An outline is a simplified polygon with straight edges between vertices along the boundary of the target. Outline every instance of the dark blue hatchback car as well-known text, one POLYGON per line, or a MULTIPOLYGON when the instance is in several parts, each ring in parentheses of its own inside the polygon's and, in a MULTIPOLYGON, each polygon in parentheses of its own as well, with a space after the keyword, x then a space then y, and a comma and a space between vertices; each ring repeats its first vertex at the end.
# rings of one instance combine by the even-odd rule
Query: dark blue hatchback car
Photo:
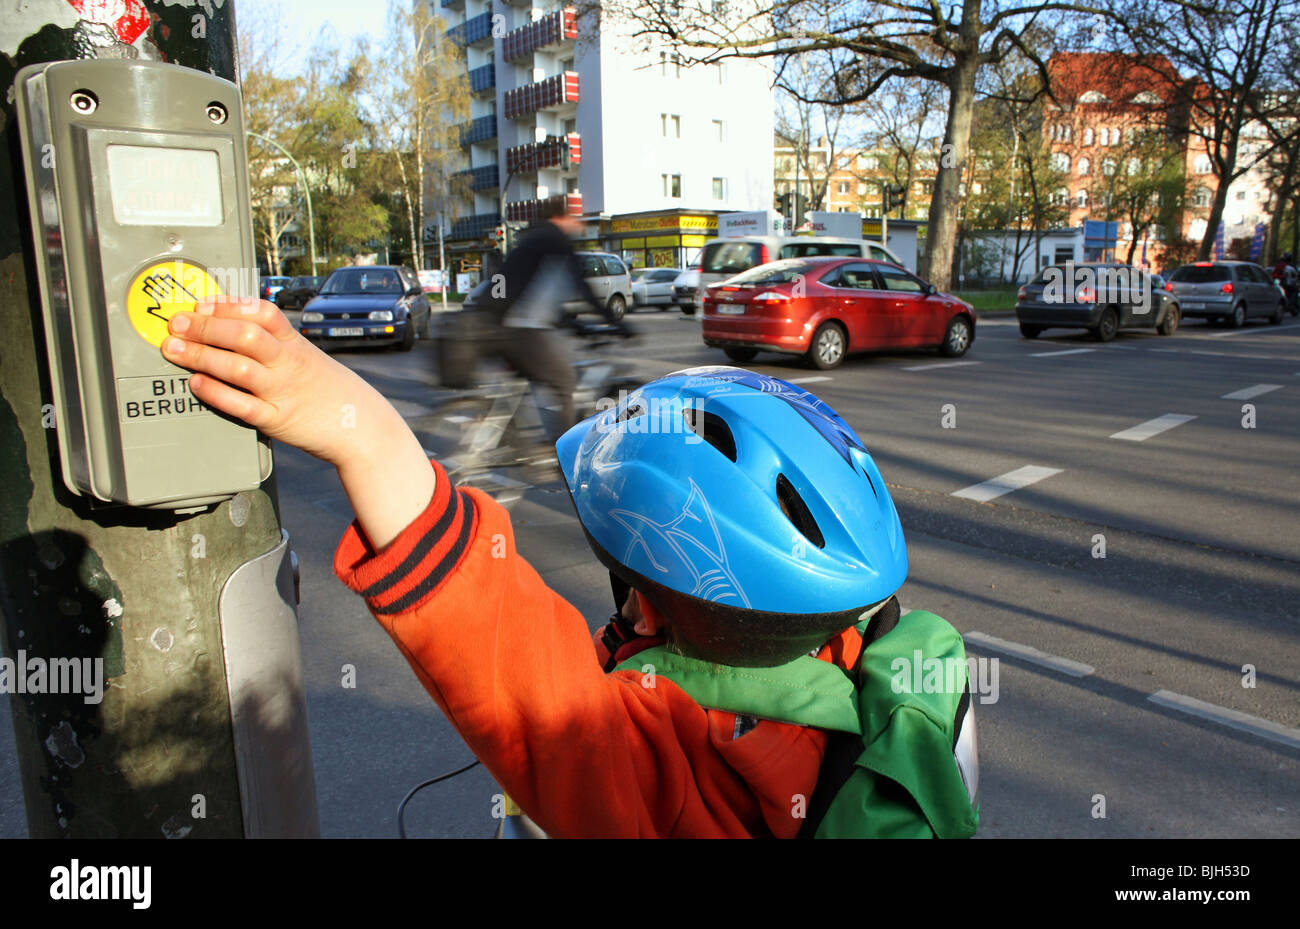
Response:
POLYGON ((428 337, 430 324, 430 307, 414 270, 399 266, 361 266, 337 269, 328 277, 317 296, 304 307, 299 325, 303 335, 323 348, 338 347, 364 347, 391 345, 408 352, 418 337, 428 337))

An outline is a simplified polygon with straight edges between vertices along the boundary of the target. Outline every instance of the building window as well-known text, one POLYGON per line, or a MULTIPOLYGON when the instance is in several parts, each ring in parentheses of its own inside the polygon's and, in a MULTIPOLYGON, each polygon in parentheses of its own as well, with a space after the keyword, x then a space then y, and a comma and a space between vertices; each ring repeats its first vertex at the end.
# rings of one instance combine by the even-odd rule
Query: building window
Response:
POLYGON ((1194 172, 1199 175, 1207 175, 1212 173, 1212 164, 1210 158, 1205 154, 1199 154, 1195 160, 1194 167, 1194 172))
POLYGON ((1104 175, 1109 177, 1114 175, 1116 171, 1116 162, 1112 159, 1105 159, 1102 164, 1102 170, 1104 175))
POLYGON ((1211 204, 1211 193, 1209 189, 1205 187, 1197 187, 1193 194, 1192 202, 1194 207, 1203 208, 1208 208, 1211 204))
POLYGON ((1109 146, 1109 129, 1104 127, 1099 130, 1099 146, 1109 146))
POLYGON ((1052 193, 1050 201, 1053 206, 1064 206, 1068 199, 1068 191, 1063 188, 1061 188, 1052 193))
POLYGON ((1086 176, 1089 174, 1091 165, 1089 159, 1085 157, 1080 157, 1077 163, 1077 171, 1080 176, 1086 176))
POLYGON ((869 171, 874 171, 878 169, 878 159, 876 155, 859 155, 859 165, 861 169, 869 171))
MULTIPOLYGON (((715 65, 719 84, 725 83, 725 77, 724 62, 717 62, 715 65)), ((679 74, 680 72, 680 61, 679 63, 679 74)))
POLYGON ((673 114, 661 114, 661 124, 662 134, 664 138, 680 138, 680 116, 673 114))
POLYGON ((1053 171, 1064 173, 1070 171, 1070 156, 1066 153, 1060 152, 1056 152, 1051 155, 1050 163, 1053 171))
POLYGON ((1127 172, 1129 176, 1134 176, 1140 173, 1142 167, 1140 158, 1134 157, 1129 159, 1127 166, 1127 172))
POLYGON ((1088 191, 1085 189, 1081 189, 1077 192, 1076 199, 1077 208, 1087 208, 1088 204, 1088 191))
POLYGON ((839 181, 837 184, 837 192, 842 195, 848 194, 850 189, 850 182, 846 181, 839 181))
POLYGON ((725 179, 721 178, 713 178, 712 183, 713 199, 717 200, 721 200, 725 199, 725 179))
POLYGON ((724 125, 722 120, 713 120, 712 122, 715 140, 722 143, 725 139, 724 134, 724 125))
POLYGON ((1092 127, 1088 127, 1084 129, 1083 140, 1083 146, 1092 146, 1094 143, 1094 133, 1092 127))
POLYGON ((666 197, 679 199, 681 196, 681 175, 677 174, 669 175, 669 174, 662 175, 664 195, 666 197))
POLYGON ((678 54, 671 54, 660 51, 661 76, 668 76, 670 67, 672 68, 674 77, 680 78, 681 74, 681 56, 678 54))

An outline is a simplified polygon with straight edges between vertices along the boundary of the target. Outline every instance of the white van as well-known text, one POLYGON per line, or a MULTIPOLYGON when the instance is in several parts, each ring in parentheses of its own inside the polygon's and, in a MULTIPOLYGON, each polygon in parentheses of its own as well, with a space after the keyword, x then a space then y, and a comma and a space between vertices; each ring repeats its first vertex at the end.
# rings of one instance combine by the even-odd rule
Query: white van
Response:
MULTIPOLYGON (((902 266, 900 260, 885 246, 873 240, 802 235, 798 236, 747 236, 712 239, 701 250, 697 288, 701 290, 759 265, 782 259, 815 256, 853 256, 890 262, 902 266)), ((698 290, 691 300, 678 289, 678 299, 685 314, 693 316, 698 300, 698 290)))

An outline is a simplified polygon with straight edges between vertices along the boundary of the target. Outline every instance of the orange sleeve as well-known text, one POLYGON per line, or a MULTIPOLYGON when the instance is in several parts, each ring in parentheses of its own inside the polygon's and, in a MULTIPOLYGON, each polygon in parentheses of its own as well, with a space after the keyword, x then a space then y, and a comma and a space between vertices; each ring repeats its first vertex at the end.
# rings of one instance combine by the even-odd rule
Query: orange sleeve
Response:
POLYGON ((722 762, 712 747, 708 714, 675 685, 659 677, 650 688, 634 673, 604 674, 597 663, 587 625, 576 609, 549 588, 516 551, 508 513, 487 495, 474 489, 455 490, 437 463, 436 494, 425 512, 383 551, 373 551, 355 522, 336 550, 335 570, 344 583, 363 597, 466 743, 515 802, 552 836, 663 836, 686 831, 696 835, 748 835, 742 816, 748 794, 743 781, 722 762))

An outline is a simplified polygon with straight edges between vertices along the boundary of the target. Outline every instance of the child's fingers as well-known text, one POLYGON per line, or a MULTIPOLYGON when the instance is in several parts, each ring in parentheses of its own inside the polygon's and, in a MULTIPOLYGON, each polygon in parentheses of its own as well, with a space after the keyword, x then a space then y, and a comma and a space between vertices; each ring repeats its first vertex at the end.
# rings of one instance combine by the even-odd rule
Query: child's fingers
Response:
POLYGON ((234 417, 256 428, 264 430, 273 423, 276 411, 272 405, 251 394, 243 392, 206 374, 196 374, 190 378, 190 391, 203 403, 209 407, 234 417))
POLYGON ((237 352, 227 351, 203 343, 182 338, 169 337, 163 341, 162 350, 165 357, 173 363, 199 373, 206 374, 254 394, 262 395, 270 389, 270 374, 264 366, 253 359, 237 352))
POLYGON ((296 337, 298 332, 280 310, 275 305, 263 300, 223 296, 198 304, 195 311, 201 315, 243 320, 255 323, 263 328, 279 341, 296 337))
POLYGON ((280 355, 281 342, 259 324, 242 318, 183 312, 172 317, 169 324, 169 331, 189 342, 196 342, 227 350, 247 357, 263 365, 269 365, 280 355))

